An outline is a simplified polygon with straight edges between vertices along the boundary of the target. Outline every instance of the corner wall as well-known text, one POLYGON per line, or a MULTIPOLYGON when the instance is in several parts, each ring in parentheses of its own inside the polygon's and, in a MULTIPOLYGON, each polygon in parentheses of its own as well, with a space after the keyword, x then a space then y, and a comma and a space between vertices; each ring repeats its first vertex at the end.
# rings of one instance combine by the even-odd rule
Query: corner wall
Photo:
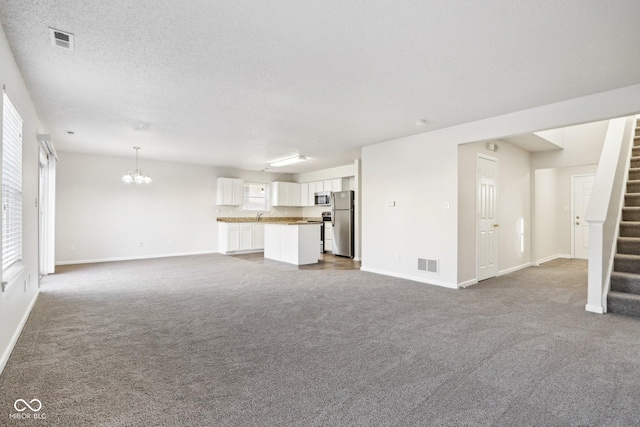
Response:
MULTIPOLYGON (((0 85, 6 86, 6 92, 23 119, 23 260, 24 270, 0 297, 0 372, 3 370, 39 292, 38 251, 38 210, 35 203, 38 197, 39 155, 39 144, 36 134, 45 133, 21 74, 16 64, 3 31, 0 28, 0 85)), ((0 126, 0 135, 3 127, 0 126)))

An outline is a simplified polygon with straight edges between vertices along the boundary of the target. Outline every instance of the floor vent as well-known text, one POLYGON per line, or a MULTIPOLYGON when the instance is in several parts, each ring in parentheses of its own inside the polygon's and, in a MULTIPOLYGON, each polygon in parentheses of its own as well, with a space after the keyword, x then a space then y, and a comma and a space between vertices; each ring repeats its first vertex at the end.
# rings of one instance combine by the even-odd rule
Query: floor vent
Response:
POLYGON ((73 34, 54 29, 53 28, 49 28, 51 40, 52 45, 62 48, 70 50, 75 50, 74 36, 73 34))
POLYGON ((438 260, 426 259, 418 258, 418 270, 423 271, 434 273, 438 273, 438 260))

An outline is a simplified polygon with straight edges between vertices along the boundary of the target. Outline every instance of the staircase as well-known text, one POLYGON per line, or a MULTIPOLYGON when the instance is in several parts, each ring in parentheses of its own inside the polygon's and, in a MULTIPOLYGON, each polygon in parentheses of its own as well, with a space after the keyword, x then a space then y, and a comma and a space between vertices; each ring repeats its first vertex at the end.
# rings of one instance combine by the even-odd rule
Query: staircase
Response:
POLYGON ((620 224, 620 230, 611 278, 610 292, 607 297, 607 312, 640 317, 640 127, 636 127, 626 191, 624 207, 622 209, 622 218, 620 224))

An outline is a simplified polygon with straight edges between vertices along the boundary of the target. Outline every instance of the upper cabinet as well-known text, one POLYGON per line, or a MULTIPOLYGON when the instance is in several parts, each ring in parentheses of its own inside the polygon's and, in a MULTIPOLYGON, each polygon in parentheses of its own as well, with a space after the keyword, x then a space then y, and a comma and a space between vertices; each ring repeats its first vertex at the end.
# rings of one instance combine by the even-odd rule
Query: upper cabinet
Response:
POLYGON ((301 206, 301 186, 299 183, 283 182, 276 182, 278 181, 272 183, 272 206, 290 206, 297 207, 301 206))
POLYGON ((283 182, 273 182, 271 187, 272 191, 272 206, 281 206, 300 207, 315 206, 315 193, 322 192, 335 192, 344 191, 349 189, 349 178, 336 178, 328 180, 301 183, 283 182))
POLYGON ((238 206, 243 205, 244 201, 244 181, 241 179, 218 177, 217 180, 217 205, 238 206))

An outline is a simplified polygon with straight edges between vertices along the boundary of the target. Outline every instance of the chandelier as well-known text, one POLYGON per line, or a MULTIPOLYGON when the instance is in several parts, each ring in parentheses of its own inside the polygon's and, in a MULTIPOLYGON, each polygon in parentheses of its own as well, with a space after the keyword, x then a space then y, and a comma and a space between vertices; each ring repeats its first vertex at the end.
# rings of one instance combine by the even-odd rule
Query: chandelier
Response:
POLYGON ((135 169, 133 170, 130 169, 122 178, 122 181, 128 184, 132 183, 139 184, 148 184, 152 182, 152 180, 149 175, 144 173, 142 170, 138 169, 138 150, 141 148, 136 146, 137 147, 133 147, 136 151, 136 160, 135 169))

